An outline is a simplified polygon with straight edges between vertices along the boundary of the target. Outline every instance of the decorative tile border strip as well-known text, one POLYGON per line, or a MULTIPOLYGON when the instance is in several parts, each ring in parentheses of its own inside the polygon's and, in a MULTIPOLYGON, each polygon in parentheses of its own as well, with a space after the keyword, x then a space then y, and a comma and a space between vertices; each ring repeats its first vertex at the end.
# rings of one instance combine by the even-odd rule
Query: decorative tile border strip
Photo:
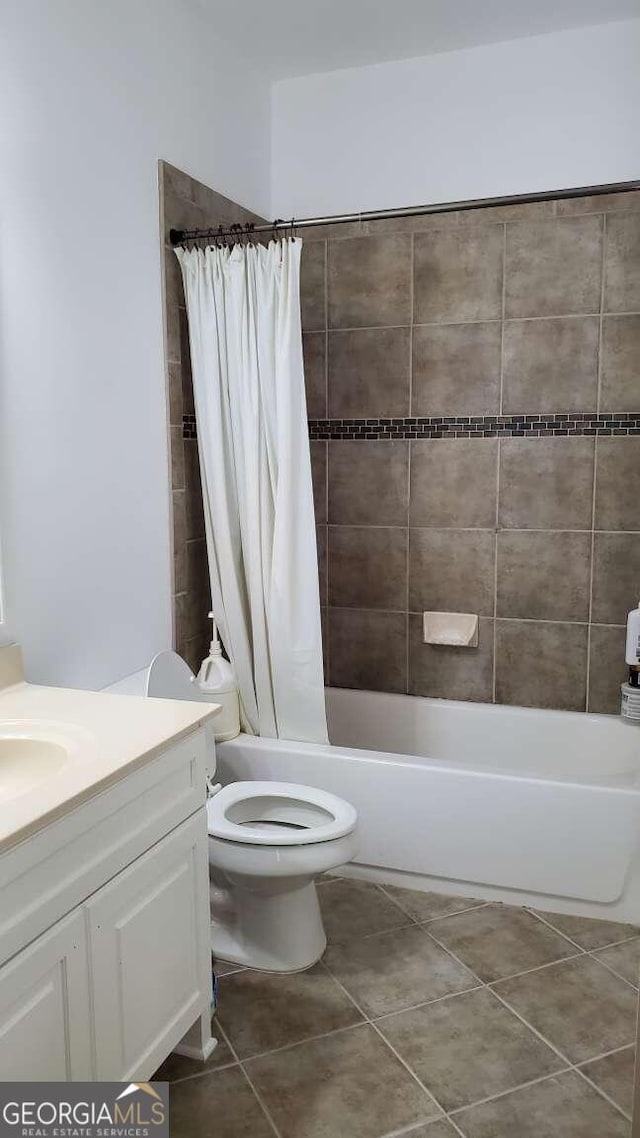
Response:
MULTIPOLYGON (((338 440, 370 440, 509 437, 585 436, 619 436, 640 435, 640 411, 619 413, 571 412, 549 415, 531 415, 455 417, 426 417, 308 420, 310 441, 338 440)), ((196 416, 184 414, 182 422, 183 439, 197 439, 196 416)))
POLYGON ((312 441, 327 440, 372 440, 505 437, 587 436, 617 436, 640 435, 640 411, 620 413, 571 412, 549 415, 512 415, 461 417, 424 417, 361 419, 329 419, 309 421, 309 436, 312 441))

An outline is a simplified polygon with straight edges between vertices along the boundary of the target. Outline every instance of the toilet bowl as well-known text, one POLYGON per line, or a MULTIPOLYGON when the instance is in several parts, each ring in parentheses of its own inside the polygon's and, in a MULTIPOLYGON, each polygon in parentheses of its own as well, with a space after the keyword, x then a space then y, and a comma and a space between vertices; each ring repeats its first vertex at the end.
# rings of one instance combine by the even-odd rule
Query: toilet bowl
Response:
MULTIPOLYGON (((327 944, 314 881, 319 874, 350 862, 357 851, 357 812, 348 802, 314 787, 267 781, 242 781, 214 789, 207 802, 209 846, 212 951, 214 956, 237 964, 274 972, 293 972, 308 968, 320 958, 327 944)), ((146 678, 146 695, 198 701, 199 688, 188 666, 175 652, 163 652, 153 660, 146 678)), ((211 733, 207 766, 210 783, 216 770, 215 743, 211 733)))
POLYGON ((351 861, 357 850, 357 811, 345 801, 320 790, 301 785, 259 781, 234 783, 217 792, 207 803, 211 888, 212 948, 223 959, 269 971, 287 972, 305 969, 320 959, 327 944, 314 881, 317 875, 351 861))

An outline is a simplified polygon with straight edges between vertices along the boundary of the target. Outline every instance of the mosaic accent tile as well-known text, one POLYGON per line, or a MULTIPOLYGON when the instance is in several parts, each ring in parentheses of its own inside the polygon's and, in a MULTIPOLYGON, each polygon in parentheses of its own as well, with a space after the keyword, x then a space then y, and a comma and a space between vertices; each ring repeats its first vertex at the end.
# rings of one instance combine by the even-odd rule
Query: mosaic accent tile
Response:
POLYGON ((624 436, 640 434, 640 412, 604 413, 570 411, 556 414, 437 417, 416 417, 384 419, 330 419, 309 421, 310 438, 322 440, 357 440, 467 438, 500 437, 596 436, 624 436))
POLYGON ((197 438, 196 420, 195 415, 189 414, 184 414, 182 420, 182 425, 183 439, 193 439, 197 438))
MULTIPOLYGON (((549 415, 523 415, 428 417, 345 419, 309 419, 309 436, 312 441, 339 440, 370 440, 450 438, 581 436, 640 436, 640 412, 602 413, 573 411, 549 415)), ((182 419, 183 439, 196 438, 196 416, 184 414, 182 419)))

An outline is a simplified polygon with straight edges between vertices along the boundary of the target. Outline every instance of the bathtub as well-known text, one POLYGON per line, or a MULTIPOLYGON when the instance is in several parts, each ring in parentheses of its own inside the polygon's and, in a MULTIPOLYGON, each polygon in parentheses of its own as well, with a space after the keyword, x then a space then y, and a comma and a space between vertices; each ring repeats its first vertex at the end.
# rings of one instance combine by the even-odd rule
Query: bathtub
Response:
POLYGON ((224 783, 244 778, 310 783, 346 798, 358 808, 360 822, 360 848, 356 859, 344 872, 409 887, 529 905, 552 911, 623 921, 640 921, 640 725, 626 723, 616 717, 476 704, 370 692, 327 689, 330 746, 241 736, 217 746, 218 778, 224 783))

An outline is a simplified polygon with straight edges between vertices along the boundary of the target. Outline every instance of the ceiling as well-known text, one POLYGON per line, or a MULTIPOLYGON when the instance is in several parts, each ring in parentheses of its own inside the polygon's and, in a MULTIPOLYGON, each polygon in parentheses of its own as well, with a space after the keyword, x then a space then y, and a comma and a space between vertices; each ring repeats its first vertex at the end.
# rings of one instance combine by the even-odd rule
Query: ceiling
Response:
POLYGON ((419 56, 640 16, 640 0, 190 0, 208 13, 224 40, 236 41, 243 54, 274 79, 419 56))

